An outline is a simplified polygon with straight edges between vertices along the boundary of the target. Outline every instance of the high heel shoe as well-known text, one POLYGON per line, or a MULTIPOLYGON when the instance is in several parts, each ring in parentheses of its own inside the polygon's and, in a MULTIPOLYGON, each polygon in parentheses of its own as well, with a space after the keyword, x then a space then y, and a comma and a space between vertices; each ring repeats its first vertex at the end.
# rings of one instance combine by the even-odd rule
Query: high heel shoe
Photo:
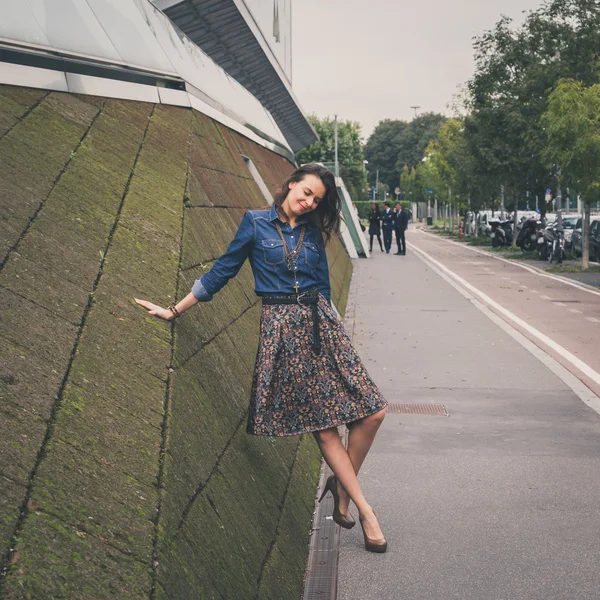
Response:
POLYGON ((356 522, 348 515, 342 514, 339 510, 339 496, 337 490, 337 481, 335 475, 331 475, 328 479, 319 500, 320 503, 328 491, 331 491, 334 500, 333 521, 345 529, 350 529, 355 526, 356 522))
POLYGON ((359 515, 359 519, 363 533, 364 539, 365 549, 370 552, 385 553, 387 549, 387 542, 384 537, 382 538, 369 538, 366 533, 364 529, 363 522, 359 515))

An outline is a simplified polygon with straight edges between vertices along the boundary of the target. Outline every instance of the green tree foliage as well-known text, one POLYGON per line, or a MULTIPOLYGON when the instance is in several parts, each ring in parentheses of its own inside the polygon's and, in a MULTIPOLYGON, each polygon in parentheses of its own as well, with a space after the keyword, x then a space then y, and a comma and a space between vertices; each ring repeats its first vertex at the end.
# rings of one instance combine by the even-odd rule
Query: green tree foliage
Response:
POLYGON ((545 129, 548 140, 548 144, 543 153, 543 158, 548 168, 552 170, 556 164, 560 167, 562 184, 581 190, 586 207, 585 214, 583 265, 587 269, 589 265, 589 219, 591 202, 600 200, 600 83, 587 87, 581 81, 565 80, 558 83, 550 95, 547 109, 541 119, 541 124, 545 129))
POLYGON ((378 124, 365 145, 365 156, 369 162, 369 183, 374 184, 376 175, 376 170, 379 169, 379 179, 384 182, 393 190, 398 184, 403 167, 415 168, 421 161, 428 143, 438 135, 440 125, 446 120, 442 115, 434 113, 426 113, 409 122, 397 120, 383 120, 378 124))
POLYGON ((465 135, 465 124, 463 119, 450 119, 441 126, 438 138, 430 142, 425 153, 425 160, 418 168, 419 177, 423 182, 423 186, 433 191, 432 196, 445 202, 449 197, 453 204, 465 209, 471 198, 471 209, 478 210, 481 206, 481 200, 482 196, 474 170, 474 161, 469 149, 465 135))
POLYGON ((475 51, 476 73, 468 83, 467 106, 469 113, 465 125, 466 138, 481 188, 489 192, 503 184, 514 193, 519 190, 532 190, 539 198, 552 178, 542 159, 542 150, 546 143, 545 133, 540 125, 540 118, 546 109, 548 91, 560 78, 573 77, 589 84, 597 80, 597 59, 600 46, 600 12, 596 0, 554 0, 545 2, 541 8, 529 14, 521 28, 514 28, 512 21, 504 16, 492 30, 479 37, 474 44, 475 51))
MULTIPOLYGON (((366 200, 366 194, 362 191, 367 189, 366 172, 363 162, 364 158, 360 124, 352 121, 338 121, 338 160, 340 167, 340 175, 344 181, 353 200, 366 200)), ((314 115, 309 115, 309 120, 319 135, 319 141, 299 151, 295 156, 300 164, 312 162, 322 162, 332 169, 335 158, 334 119, 328 117, 321 119, 314 115)))
POLYGON ((401 172, 399 186, 401 191, 400 193, 400 197, 412 201, 419 201, 419 187, 417 181, 415 168, 409 169, 408 165, 404 165, 401 172))

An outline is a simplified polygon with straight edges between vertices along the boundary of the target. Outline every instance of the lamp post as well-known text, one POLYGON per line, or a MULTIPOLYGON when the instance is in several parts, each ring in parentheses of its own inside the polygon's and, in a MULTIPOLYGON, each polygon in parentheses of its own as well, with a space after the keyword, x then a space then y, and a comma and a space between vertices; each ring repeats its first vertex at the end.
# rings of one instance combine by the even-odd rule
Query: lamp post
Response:
POLYGON ((340 168, 337 157, 337 115, 333 115, 333 135, 335 151, 335 176, 338 177, 340 176, 340 168))

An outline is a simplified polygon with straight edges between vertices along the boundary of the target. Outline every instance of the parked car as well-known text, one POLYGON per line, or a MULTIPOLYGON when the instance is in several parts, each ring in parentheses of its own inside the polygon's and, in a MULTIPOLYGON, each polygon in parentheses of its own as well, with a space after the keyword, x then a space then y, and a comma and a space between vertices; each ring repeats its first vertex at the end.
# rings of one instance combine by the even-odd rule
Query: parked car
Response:
POLYGON ((571 248, 576 257, 582 257, 582 230, 583 218, 579 217, 574 228, 572 235, 571 244, 571 248))
POLYGON ((595 219, 590 226, 590 245, 589 254, 590 260, 600 261, 600 219, 595 219))
POLYGON ((565 249, 569 250, 572 246, 572 236, 575 229, 577 223, 580 218, 580 215, 570 215, 562 217, 562 222, 564 233, 564 237, 565 249))
MULTIPOLYGON (((592 217, 590 223, 590 241, 589 256, 591 260, 600 260, 600 217, 592 217)), ((572 233, 572 238, 571 243, 574 254, 578 257, 582 257, 583 241, 583 235, 582 231, 583 219, 581 216, 577 221, 572 233)))

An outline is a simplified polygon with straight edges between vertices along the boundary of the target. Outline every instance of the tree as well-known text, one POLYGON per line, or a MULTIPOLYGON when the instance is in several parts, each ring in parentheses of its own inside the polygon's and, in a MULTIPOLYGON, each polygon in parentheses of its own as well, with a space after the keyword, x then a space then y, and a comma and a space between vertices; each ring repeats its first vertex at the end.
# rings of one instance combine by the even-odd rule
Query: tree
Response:
POLYGON ((583 230, 583 252, 582 265, 584 269, 589 268, 589 230, 591 202, 600 200, 600 83, 587 87, 583 82, 570 79, 559 82, 549 96, 548 108, 541 118, 541 124, 545 129, 548 141, 543 153, 546 166, 551 170, 557 165, 561 170, 561 184, 578 189, 582 193, 585 205, 585 220, 583 230))
POLYGON ((465 209, 469 206, 476 211, 480 208, 482 201, 479 182, 476 176, 473 159, 465 135, 465 124, 463 119, 454 118, 448 120, 442 125, 437 139, 431 141, 426 150, 427 159, 419 169, 424 173, 429 169, 433 169, 430 180, 433 176, 434 183, 428 187, 434 189, 435 196, 440 200, 448 197, 451 207, 455 205, 460 209, 465 209))
POLYGON ((486 179, 485 188, 497 190, 502 183, 511 195, 530 189, 539 197, 543 197, 543 191, 552 179, 540 154, 546 144, 545 133, 540 126, 540 118, 547 106, 547 93, 560 78, 573 77, 590 84, 597 80, 597 58, 600 41, 600 13, 597 0, 553 0, 545 2, 541 8, 528 15, 522 27, 514 28, 511 20, 505 17, 491 30, 479 37, 474 44, 476 71, 467 88, 466 106, 469 112, 465 125, 466 137, 480 177, 486 179))
POLYGON ((409 122, 397 120, 384 120, 379 123, 367 141, 364 151, 369 163, 369 183, 374 184, 376 170, 379 169, 379 179, 387 184, 390 189, 394 189, 398 183, 402 169, 406 165, 410 168, 415 168, 421 161, 428 143, 437 136, 441 124, 446 119, 441 115, 434 113, 425 113, 409 122))
POLYGON ((400 177, 399 186, 401 191, 400 194, 403 199, 407 199, 411 201, 419 201, 420 199, 419 187, 417 182, 416 171, 415 169, 409 169, 408 165, 404 165, 400 177))
MULTIPOLYGON (((338 121, 338 162, 340 166, 340 175, 344 181, 352 198, 364 200, 366 196, 367 183, 362 142, 361 141, 361 127, 359 123, 350 121, 338 121)), ((317 162, 326 163, 328 167, 332 168, 335 158, 335 147, 334 120, 328 117, 321 119, 314 115, 309 115, 309 120, 317 132, 319 141, 299 151, 296 156, 299 163, 317 162)))

